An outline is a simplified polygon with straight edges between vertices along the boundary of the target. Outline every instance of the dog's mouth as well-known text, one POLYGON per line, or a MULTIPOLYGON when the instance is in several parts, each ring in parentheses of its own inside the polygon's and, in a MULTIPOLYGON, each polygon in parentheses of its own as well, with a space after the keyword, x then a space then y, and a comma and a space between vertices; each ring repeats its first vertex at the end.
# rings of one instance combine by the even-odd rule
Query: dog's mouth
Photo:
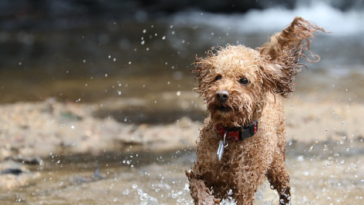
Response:
POLYGON ((230 112, 232 109, 229 107, 222 106, 218 106, 217 109, 222 112, 230 112))

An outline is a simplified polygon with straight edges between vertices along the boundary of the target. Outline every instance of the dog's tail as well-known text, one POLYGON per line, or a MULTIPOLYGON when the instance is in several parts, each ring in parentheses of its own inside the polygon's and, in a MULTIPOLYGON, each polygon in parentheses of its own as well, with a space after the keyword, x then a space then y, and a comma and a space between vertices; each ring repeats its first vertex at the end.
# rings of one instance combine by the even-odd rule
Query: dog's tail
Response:
POLYGON ((313 55, 310 51, 310 38, 314 37, 314 32, 318 31, 327 32, 323 29, 311 23, 300 17, 295 17, 292 23, 285 29, 283 31, 272 36, 268 42, 263 45, 263 47, 259 48, 260 54, 265 56, 271 61, 280 61, 285 64, 290 63, 296 64, 301 56, 306 59, 310 62, 316 62, 320 60, 319 56, 313 55), (308 51, 313 59, 310 59, 303 53, 304 49, 308 51))

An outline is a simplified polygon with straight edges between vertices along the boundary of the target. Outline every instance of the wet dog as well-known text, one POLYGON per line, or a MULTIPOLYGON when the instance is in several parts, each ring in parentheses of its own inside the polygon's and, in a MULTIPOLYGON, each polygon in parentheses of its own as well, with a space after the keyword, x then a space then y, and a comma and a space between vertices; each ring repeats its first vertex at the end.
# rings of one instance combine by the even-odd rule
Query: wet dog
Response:
POLYGON ((290 204, 290 193, 289 176, 286 169, 285 160, 285 135, 284 114, 280 97, 289 95, 295 89, 294 80, 295 76, 304 65, 297 63, 301 57, 313 62, 320 60, 318 56, 313 56, 310 50, 310 40, 315 32, 325 30, 297 16, 288 27, 279 33, 275 34, 262 47, 254 49, 240 45, 215 48, 207 52, 207 57, 201 58, 196 56, 195 67, 192 71, 196 76, 198 83, 197 92, 204 98, 209 115, 205 120, 204 126, 201 131, 197 146, 197 159, 191 170, 186 172, 189 182, 190 192, 195 204, 216 204, 230 196, 236 200, 237 204, 251 205, 254 201, 254 195, 259 185, 268 179, 272 189, 276 189, 280 197, 280 204, 290 204), (307 57, 304 51, 308 52, 312 58, 307 57))

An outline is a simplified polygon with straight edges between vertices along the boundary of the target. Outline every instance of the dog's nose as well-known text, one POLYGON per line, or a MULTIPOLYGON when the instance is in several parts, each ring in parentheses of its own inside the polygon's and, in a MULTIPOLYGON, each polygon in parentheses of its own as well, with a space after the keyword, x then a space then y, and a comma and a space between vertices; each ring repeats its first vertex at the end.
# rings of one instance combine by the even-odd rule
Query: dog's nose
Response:
POLYGON ((229 92, 225 90, 221 90, 216 92, 216 97, 221 103, 226 101, 227 100, 229 96, 229 92))

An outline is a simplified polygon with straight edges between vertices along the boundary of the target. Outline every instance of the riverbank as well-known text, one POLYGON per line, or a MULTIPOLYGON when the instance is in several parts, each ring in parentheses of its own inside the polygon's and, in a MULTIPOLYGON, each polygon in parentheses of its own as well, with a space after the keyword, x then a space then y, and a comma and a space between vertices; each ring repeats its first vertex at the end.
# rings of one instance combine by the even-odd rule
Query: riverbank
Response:
MULTIPOLYGON (((124 123, 122 119, 114 119, 115 112, 128 111, 125 101, 121 100, 111 103, 105 102, 102 107, 98 104, 91 105, 75 103, 64 103, 56 102, 52 98, 41 102, 31 103, 18 103, 0 106, 1 115, 0 120, 0 142, 0 160, 13 157, 36 158, 44 159, 58 157, 66 158, 79 155, 87 155, 96 156, 111 152, 123 152, 121 153, 148 151, 155 152, 161 152, 195 147, 195 143, 202 125, 200 121, 193 121, 187 117, 182 117, 170 124, 152 124, 144 123, 138 124, 128 123, 127 116, 124 123)), ((364 137, 364 127, 359 125, 364 123, 361 115, 364 111, 364 105, 355 103, 318 102, 304 101, 298 98, 283 99, 285 108, 287 132, 287 142, 295 141, 309 143, 331 139, 337 141, 358 139, 364 137)), ((193 111, 202 117, 205 113, 202 102, 196 101, 193 111)), ((151 107, 139 107, 138 113, 143 114, 154 108, 152 104, 151 107)), ((194 94, 185 93, 185 98, 181 102, 189 100, 194 94)), ((163 117, 158 115, 158 107, 153 114, 154 118, 163 117)), ((176 114, 172 110, 170 114, 165 114, 165 117, 176 114)), ((165 106, 158 105, 160 110, 165 106)))

